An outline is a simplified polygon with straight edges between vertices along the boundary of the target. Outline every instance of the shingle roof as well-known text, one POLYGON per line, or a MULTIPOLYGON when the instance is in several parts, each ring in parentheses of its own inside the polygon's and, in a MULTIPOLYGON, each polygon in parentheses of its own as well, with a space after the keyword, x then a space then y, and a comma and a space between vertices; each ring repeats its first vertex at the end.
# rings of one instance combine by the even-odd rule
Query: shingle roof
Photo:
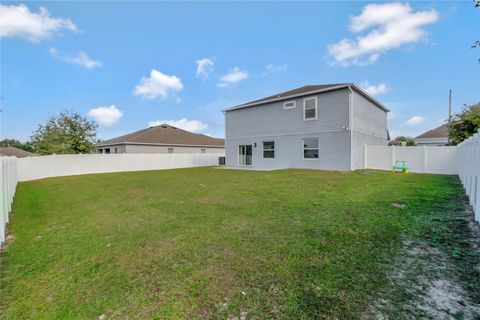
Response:
POLYGON ((296 97, 306 95, 310 93, 340 89, 350 87, 354 89, 366 97, 373 102, 382 109, 388 112, 389 110, 384 106, 356 85, 352 83, 338 83, 334 84, 308 85, 291 90, 283 92, 270 96, 245 103, 229 108, 223 111, 229 111, 263 104, 274 101, 285 100, 291 97, 296 97))
POLYGON ((224 139, 215 138, 202 134, 195 134, 163 123, 162 125, 151 127, 112 139, 100 142, 96 146, 101 146, 119 144, 147 144, 170 145, 201 146, 224 147, 224 139))
POLYGON ((449 135, 448 124, 445 124, 426 132, 416 137, 415 139, 424 138, 439 138, 448 137, 449 135))
POLYGON ((0 147, 0 155, 7 156, 14 156, 18 158, 21 158, 33 156, 33 154, 29 152, 25 151, 15 147, 9 146, 7 147, 0 147))

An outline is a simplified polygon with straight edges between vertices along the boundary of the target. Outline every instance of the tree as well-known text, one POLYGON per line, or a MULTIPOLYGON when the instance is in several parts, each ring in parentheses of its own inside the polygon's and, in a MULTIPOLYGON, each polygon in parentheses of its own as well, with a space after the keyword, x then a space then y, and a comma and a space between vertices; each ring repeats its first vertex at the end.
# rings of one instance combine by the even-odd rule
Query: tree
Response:
POLYGON ((406 142, 406 146, 413 146, 415 145, 414 140, 413 138, 404 136, 399 136, 395 138, 394 141, 397 141, 406 142))
POLYGON ((470 106, 465 107, 462 111, 458 113, 453 116, 449 125, 449 130, 450 140, 452 144, 456 145, 467 139, 474 134, 480 129, 480 103, 470 106))
POLYGON ((97 123, 89 121, 79 114, 69 110, 65 110, 57 116, 52 116, 45 125, 39 125, 38 129, 33 134, 31 138, 31 142, 35 152, 39 154, 66 154, 89 153, 94 150, 94 145, 97 141, 96 137, 97 123))
POLYGON ((5 139, 1 141, 0 142, 0 147, 9 147, 7 146, 15 147, 22 150, 32 152, 33 150, 33 148, 30 142, 28 142, 22 143, 21 141, 14 139, 5 139))

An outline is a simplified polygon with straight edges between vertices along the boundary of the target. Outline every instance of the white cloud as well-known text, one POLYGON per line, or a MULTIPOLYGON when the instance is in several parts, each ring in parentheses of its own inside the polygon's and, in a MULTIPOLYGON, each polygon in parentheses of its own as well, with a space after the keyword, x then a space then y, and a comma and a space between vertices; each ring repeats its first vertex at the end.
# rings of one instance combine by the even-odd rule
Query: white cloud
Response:
POLYGON ((418 115, 417 115, 415 116, 414 116, 409 119, 408 119, 406 123, 409 125, 417 125, 423 122, 424 120, 424 118, 418 115))
POLYGON ((98 60, 94 60, 89 57, 85 52, 80 52, 76 54, 78 55, 73 56, 63 55, 59 54, 56 48, 50 48, 49 51, 50 55, 54 58, 56 58, 64 61, 69 63, 79 65, 88 69, 92 69, 94 68, 101 67, 102 66, 102 62, 98 60))
POLYGON ((368 83, 370 82, 364 82, 360 84, 361 88, 362 88, 369 94, 373 96, 387 93, 391 90, 390 89, 385 83, 382 83, 378 85, 372 85, 368 83))
POLYGON ((115 105, 112 105, 108 107, 100 107, 92 109, 88 111, 87 115, 95 120, 99 125, 104 126, 110 126, 117 122, 123 115, 123 112, 117 109, 115 105))
POLYGON ((196 71, 196 77, 201 79, 204 80, 208 79, 210 73, 213 69, 214 63, 211 59, 207 58, 203 58, 196 61, 197 68, 196 71))
POLYGON ((165 74, 159 71, 152 69, 150 73, 150 77, 142 77, 140 82, 134 89, 133 94, 137 95, 150 100, 158 98, 167 98, 170 92, 178 92, 182 90, 184 86, 183 85, 180 78, 173 75, 171 76, 165 74))
POLYGON ((385 53, 389 50, 399 48, 404 45, 416 43, 427 37, 427 32, 421 28, 437 21, 439 17, 438 13, 435 9, 414 12, 411 6, 407 3, 391 2, 393 3, 371 4, 364 6, 360 15, 351 17, 350 26, 350 30, 354 33, 364 32, 370 30, 367 34, 359 35, 355 40, 344 38, 337 43, 328 46, 328 53, 333 59, 333 64, 339 64, 345 66, 353 64, 360 65, 365 65, 375 63, 379 58, 381 53, 385 53))
POLYGON ((262 76, 266 76, 270 74, 275 74, 287 71, 288 67, 287 65, 280 65, 268 64, 265 69, 265 70, 262 74, 262 76))
POLYGON ((219 83, 216 85, 219 87, 226 87, 248 78, 248 73, 245 71, 237 67, 234 68, 229 70, 229 72, 221 77, 219 83))
POLYGON ((192 132, 199 132, 207 129, 208 128, 208 124, 202 122, 197 120, 189 120, 185 118, 183 118, 179 120, 158 120, 149 122, 149 127, 157 126, 162 124, 166 124, 185 130, 192 132))
POLYGON ((43 7, 36 13, 30 11, 26 5, 21 4, 19 5, 0 5, 0 37, 16 37, 28 39, 30 41, 37 42, 51 37, 62 29, 73 31, 78 31, 77 27, 70 19, 58 18, 51 16, 47 9, 43 7))

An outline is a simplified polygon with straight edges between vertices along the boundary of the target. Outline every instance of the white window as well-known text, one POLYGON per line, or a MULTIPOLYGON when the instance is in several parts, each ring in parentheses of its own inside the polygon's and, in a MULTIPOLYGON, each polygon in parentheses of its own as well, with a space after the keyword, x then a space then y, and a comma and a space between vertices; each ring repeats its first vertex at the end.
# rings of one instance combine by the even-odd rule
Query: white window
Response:
POLYGON ((284 103, 284 109, 289 109, 294 108, 296 107, 296 103, 293 99, 293 101, 289 101, 284 103))
POLYGON ((206 149, 204 148, 202 148, 201 151, 202 154, 205 154, 206 153, 206 149))
POLYGON ((268 158, 273 159, 275 156, 275 145, 274 141, 267 141, 263 142, 263 158, 268 158))
POLYGON ((168 152, 169 154, 173 154, 174 152, 174 148, 168 148, 168 152))
POLYGON ((318 159, 319 157, 319 142, 317 138, 306 138, 304 139, 303 140, 303 159, 318 159))
POLYGON ((304 120, 316 120, 317 118, 317 97, 313 97, 309 98, 305 98, 303 101, 304 113, 304 120))

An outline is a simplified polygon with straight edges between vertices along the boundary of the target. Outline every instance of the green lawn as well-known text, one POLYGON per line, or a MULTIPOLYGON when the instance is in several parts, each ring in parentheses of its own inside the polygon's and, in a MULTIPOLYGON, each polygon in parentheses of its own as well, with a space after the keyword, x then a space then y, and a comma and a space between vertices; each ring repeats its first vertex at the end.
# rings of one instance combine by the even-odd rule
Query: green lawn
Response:
POLYGON ((286 170, 262 172, 206 168, 103 174, 55 178, 22 183, 18 187, 8 232, 12 236, 1 256, 0 314, 7 319, 96 319, 102 314, 107 319, 226 319, 243 315, 248 319, 310 319, 314 318, 351 319, 359 317, 377 297, 377 293, 387 285, 386 277, 405 237, 422 237, 425 219, 431 211, 443 208, 460 194, 461 190, 456 177, 413 174, 393 174, 385 172, 347 173, 306 170, 286 170), (407 206, 403 208, 392 206, 393 202, 407 206))

